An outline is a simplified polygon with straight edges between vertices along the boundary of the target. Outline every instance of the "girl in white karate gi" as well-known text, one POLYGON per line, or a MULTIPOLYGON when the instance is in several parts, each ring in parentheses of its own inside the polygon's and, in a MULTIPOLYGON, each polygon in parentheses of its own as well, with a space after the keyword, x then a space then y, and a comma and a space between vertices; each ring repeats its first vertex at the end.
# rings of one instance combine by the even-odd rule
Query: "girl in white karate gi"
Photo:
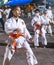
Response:
POLYGON ((26 27, 25 23, 24 22, 21 18, 19 18, 21 11, 19 6, 16 6, 12 8, 12 10, 13 16, 5 22, 5 32, 9 35, 9 39, 13 41, 13 43, 8 42, 8 44, 6 48, 6 50, 4 56, 3 65, 7 64, 8 65, 9 64, 11 59, 12 59, 12 57, 17 49, 20 48, 24 47, 26 49, 26 53, 27 57, 26 57, 28 64, 29 65, 34 65, 38 63, 36 58, 34 54, 33 53, 32 48, 31 50, 30 46, 26 40, 27 39, 31 39, 32 38, 26 27))
POLYGON ((47 44, 46 35, 45 36, 46 30, 45 32, 44 25, 47 23, 45 23, 43 18, 40 16, 40 12, 39 9, 37 9, 35 10, 36 14, 34 18, 33 18, 31 23, 34 28, 34 47, 39 47, 39 42, 38 38, 39 40, 39 35, 41 35, 42 39, 42 44, 44 48, 47 44))

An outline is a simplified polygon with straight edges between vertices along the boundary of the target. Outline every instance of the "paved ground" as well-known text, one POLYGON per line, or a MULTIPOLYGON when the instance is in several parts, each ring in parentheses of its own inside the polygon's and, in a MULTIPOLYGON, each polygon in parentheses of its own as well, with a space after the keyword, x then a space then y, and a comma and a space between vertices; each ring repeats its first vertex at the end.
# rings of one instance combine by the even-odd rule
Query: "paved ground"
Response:
MULTIPOLYGON (((38 62, 38 65, 54 65, 54 49, 48 48, 38 48, 36 49, 32 48, 32 49, 34 53, 37 58, 38 62)), ((28 65, 26 61, 26 57, 25 52, 21 51, 23 50, 18 50, 13 57, 11 61, 10 65, 28 65)), ((2 65, 3 58, 5 50, 5 46, 0 46, 0 65, 2 65)))

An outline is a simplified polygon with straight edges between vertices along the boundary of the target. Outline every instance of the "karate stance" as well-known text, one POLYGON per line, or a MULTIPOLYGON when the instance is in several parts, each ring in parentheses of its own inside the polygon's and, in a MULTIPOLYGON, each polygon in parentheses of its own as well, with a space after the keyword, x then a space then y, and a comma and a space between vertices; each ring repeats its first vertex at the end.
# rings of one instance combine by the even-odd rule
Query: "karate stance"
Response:
POLYGON ((26 39, 31 39, 32 38, 26 27, 25 22, 21 18, 19 18, 20 14, 21 14, 21 11, 19 6, 15 6, 12 8, 12 14, 13 16, 5 22, 5 31, 9 36, 8 44, 6 48, 5 54, 4 55, 3 65, 6 65, 7 64, 8 65, 10 62, 11 61, 12 57, 14 54, 16 52, 18 48, 25 48, 26 49, 26 55, 27 56, 26 59, 27 59, 28 65, 34 65, 38 63, 37 60, 35 56, 33 53, 32 49, 30 48, 30 45, 28 43, 26 39), (12 42, 11 42, 12 39, 12 42), (9 40, 10 40, 10 41, 9 40), (13 42, 13 43, 12 43, 13 42))
POLYGON ((45 34, 46 32, 44 28, 45 24, 46 24, 44 20, 40 15, 40 13, 39 9, 37 9, 35 10, 36 14, 34 18, 33 18, 31 23, 34 28, 34 45, 35 47, 39 47, 39 39, 38 41, 39 35, 42 37, 42 44, 44 48, 47 44, 46 35, 45 34))
POLYGON ((51 8, 51 6, 48 7, 47 15, 50 20, 49 23, 48 30, 48 34, 49 32, 52 37, 52 31, 51 24, 54 24, 53 18, 53 14, 51 8))

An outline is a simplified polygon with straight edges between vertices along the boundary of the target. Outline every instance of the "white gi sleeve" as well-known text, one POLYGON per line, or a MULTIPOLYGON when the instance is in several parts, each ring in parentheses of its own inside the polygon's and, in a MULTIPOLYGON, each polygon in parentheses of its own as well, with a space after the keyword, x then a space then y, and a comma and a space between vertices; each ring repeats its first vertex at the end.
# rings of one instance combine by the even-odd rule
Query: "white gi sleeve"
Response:
POLYGON ((36 17, 34 17, 31 22, 32 27, 35 27, 36 22, 37 24, 36 17))
POLYGON ((42 15, 41 18, 41 22, 43 25, 47 25, 48 23, 43 17, 42 15))
POLYGON ((5 23, 5 32, 8 34, 14 32, 12 31, 16 29, 13 27, 12 28, 11 22, 12 24, 11 20, 7 20, 5 23))
POLYGON ((24 21, 23 20, 24 24, 23 26, 24 28, 24 33, 26 37, 27 35, 29 39, 32 38, 32 37, 29 32, 27 28, 26 29, 26 25, 24 21))
POLYGON ((25 35, 27 35, 29 39, 32 38, 32 37, 29 32, 27 28, 25 28, 25 33, 26 31, 25 35))

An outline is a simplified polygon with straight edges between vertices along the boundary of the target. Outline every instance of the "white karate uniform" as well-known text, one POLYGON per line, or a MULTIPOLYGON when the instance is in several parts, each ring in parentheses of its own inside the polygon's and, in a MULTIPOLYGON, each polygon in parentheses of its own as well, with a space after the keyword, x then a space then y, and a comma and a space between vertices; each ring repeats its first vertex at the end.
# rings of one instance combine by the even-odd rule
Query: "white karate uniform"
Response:
POLYGON ((53 17, 52 10, 49 10, 49 8, 47 11, 47 15, 50 19, 52 23, 53 21, 53 17), (50 13, 50 14, 49 15, 49 13, 50 13))
MULTIPOLYGON (((36 24, 44 24, 41 29, 42 33, 42 43, 43 45, 47 45, 46 34, 45 36, 46 30, 43 28, 45 28, 44 25, 46 24, 44 20, 40 15, 39 18, 36 16, 32 19, 32 22, 31 23, 34 28, 34 31, 37 27, 36 24)), ((35 31, 34 38, 34 46, 39 46, 39 40, 38 40, 40 32, 40 29, 38 29, 35 31)))
POLYGON ((30 17, 31 19, 31 12, 28 12, 27 14, 29 19, 30 17))
POLYGON ((9 8, 10 9, 6 9, 4 12, 6 15, 6 19, 8 19, 11 9, 9 8))
MULTIPOLYGON (((23 20, 19 18, 18 19, 17 23, 13 17, 9 19, 8 19, 5 24, 5 32, 8 34, 12 32, 12 33, 16 34, 18 32, 13 32, 14 29, 19 28, 22 32, 22 34, 23 32, 26 36, 27 34, 30 40, 31 36, 27 29, 25 24, 23 20)), ((38 63, 36 58, 34 54, 33 53, 32 48, 31 50, 30 46, 26 40, 26 38, 22 36, 18 37, 20 38, 16 38, 17 46, 17 48, 21 48, 24 47, 26 49, 27 61, 29 65, 34 65, 38 63)), ((7 58, 9 59, 9 62, 14 54, 15 50, 13 50, 14 46, 12 44, 11 47, 13 49, 10 50, 7 45, 6 50, 6 51, 4 55, 4 58, 3 65, 5 64, 6 57, 7 58), (11 52, 12 50, 12 54, 11 52), (7 56, 7 54, 8 54, 8 55, 7 56)))
MULTIPOLYGON (((54 23, 53 18, 52 10, 49 10, 48 8, 47 15, 50 20, 50 23, 54 23)), ((52 29, 50 24, 49 23, 48 30, 48 34, 49 32, 52 36, 52 29)))
POLYGON ((44 19, 45 23, 48 24, 47 26, 46 24, 45 26, 46 34, 48 30, 48 29, 50 18, 49 20, 48 16, 43 14, 42 17, 44 19))
POLYGON ((0 11, 0 18, 2 18, 2 13, 1 12, 3 12, 3 10, 1 8, 0 11))

